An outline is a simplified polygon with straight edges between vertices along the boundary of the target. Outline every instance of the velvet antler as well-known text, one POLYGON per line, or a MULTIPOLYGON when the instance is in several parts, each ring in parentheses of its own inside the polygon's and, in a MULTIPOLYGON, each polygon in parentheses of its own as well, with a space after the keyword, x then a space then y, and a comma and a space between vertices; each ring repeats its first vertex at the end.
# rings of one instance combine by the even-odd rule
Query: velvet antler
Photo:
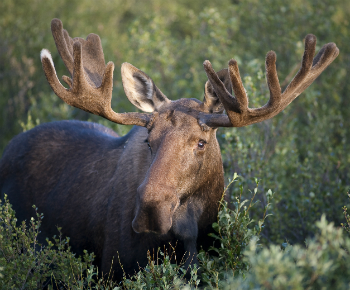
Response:
POLYGON ((117 113, 112 110, 111 106, 113 83, 113 75, 114 65, 112 61, 105 64, 104 56, 100 38, 95 34, 90 34, 86 40, 79 38, 71 38, 66 30, 63 29, 62 22, 58 19, 53 19, 51 23, 51 30, 59 53, 72 77, 63 76, 63 80, 70 86, 67 90, 58 80, 50 52, 46 49, 42 49, 41 56, 42 65, 47 79, 54 92, 65 102, 70 105, 91 113, 101 116, 113 122, 120 124, 146 126, 150 118, 150 114, 138 113, 117 113))
POLYGON ((241 127, 272 118, 279 113, 285 108, 313 82, 321 73, 339 54, 339 50, 334 43, 329 43, 323 46, 314 59, 316 43, 316 37, 310 33, 305 39, 305 51, 303 57, 302 64, 300 69, 286 89, 281 93, 276 67, 276 54, 272 51, 268 52, 266 58, 266 74, 267 82, 270 92, 270 99, 265 105, 259 108, 249 108, 247 95, 242 83, 237 62, 233 59, 229 61, 228 72, 232 85, 234 96, 229 93, 226 88, 213 69, 210 62, 207 59, 203 64, 209 80, 212 85, 217 96, 225 108, 227 115, 206 114, 201 117, 201 121, 212 127, 241 127))

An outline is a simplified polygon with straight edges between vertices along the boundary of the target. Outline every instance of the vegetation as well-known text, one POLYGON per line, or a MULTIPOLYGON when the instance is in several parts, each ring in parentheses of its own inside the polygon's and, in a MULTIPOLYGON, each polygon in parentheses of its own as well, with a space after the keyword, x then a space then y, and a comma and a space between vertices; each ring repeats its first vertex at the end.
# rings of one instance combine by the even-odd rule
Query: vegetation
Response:
MULTIPOLYGON (((324 214, 316 224, 317 231, 314 237, 306 240, 306 246, 283 244, 282 248, 278 245, 261 246, 258 242, 270 203, 266 206, 263 219, 255 222, 249 217, 249 212, 259 202, 253 201, 258 192, 258 181, 256 181, 256 187, 250 194, 250 199, 242 199, 244 189, 240 188, 240 195, 236 197, 233 210, 229 209, 228 204, 224 199, 221 201, 218 222, 213 224, 214 236, 218 243, 207 252, 201 251, 198 256, 200 263, 199 267, 185 268, 183 259, 177 264, 171 264, 174 253, 158 250, 155 256, 148 253, 149 260, 147 266, 131 277, 124 276, 123 280, 118 283, 112 280, 113 273, 103 276, 99 275, 98 268, 92 264, 94 255, 85 251, 83 259, 70 252, 69 238, 54 237, 53 242, 47 239, 45 245, 38 244, 42 214, 38 214, 35 205, 33 212, 36 216, 27 223, 23 221, 19 227, 14 212, 5 194, 4 203, 0 203, 0 267, 2 271, 0 279, 1 289, 54 289, 111 289, 223 289, 348 289, 350 285, 350 236, 343 234, 343 229, 335 227, 333 223, 328 223, 324 214)), ((272 194, 269 190, 265 195, 270 202, 272 194)), ((345 210, 344 215, 349 223, 349 215, 345 210)), ((237 176, 235 176, 231 182, 238 182, 237 176)))
POLYGON ((322 215, 321 220, 316 223, 317 231, 315 237, 306 241, 306 247, 299 245, 290 246, 289 244, 283 251, 279 246, 271 245, 262 249, 256 254, 257 244, 253 239, 245 253, 246 260, 252 267, 250 271, 245 278, 241 277, 233 281, 223 289, 349 289, 350 283, 349 274, 350 276, 350 239, 348 235, 344 235, 341 228, 336 228, 333 223, 328 223, 324 214, 322 215))
MULTIPOLYGON (((337 228, 343 223, 344 231, 349 231, 349 215, 343 216, 341 207, 346 214, 350 204, 346 194, 350 186, 350 132, 348 124, 350 117, 349 79, 350 55, 350 2, 339 0, 293 0, 289 1, 275 0, 169 1, 152 0, 138 1, 100 1, 98 5, 92 0, 47 1, 2 0, 0 14, 0 154, 15 135, 40 123, 65 119, 78 119, 98 122, 123 134, 130 128, 117 125, 68 106, 52 93, 42 71, 39 54, 43 47, 50 49, 59 76, 67 73, 54 45, 50 30, 50 20, 55 17, 60 18, 71 36, 85 37, 93 31, 101 36, 106 61, 113 60, 116 65, 112 106, 118 112, 135 111, 123 92, 119 68, 122 62, 129 62, 147 73, 170 99, 194 97, 201 99, 206 76, 202 67, 203 60, 209 59, 217 71, 225 67, 230 58, 235 58, 238 62, 251 107, 261 106, 269 99, 264 73, 264 56, 268 50, 276 50, 278 75, 284 89, 298 69, 303 49, 303 38, 310 32, 318 37, 318 49, 326 42, 335 42, 340 50, 340 55, 303 94, 279 115, 270 120, 244 128, 219 129, 218 133, 227 181, 236 172, 241 176, 227 191, 215 229, 217 239, 223 239, 223 247, 216 248, 216 255, 200 254, 202 270, 192 269, 191 287, 196 287, 198 279, 208 287, 255 288, 278 289, 283 288, 346 288, 348 273, 348 236, 337 228), (255 199, 261 201, 253 207, 248 207, 253 193, 241 191, 241 187, 258 189, 255 199), (256 247, 254 235, 260 235, 261 248, 256 253, 256 247), (257 229, 247 223, 252 219, 258 221, 257 229), (235 257, 229 250, 241 244, 235 257), (265 221, 267 205, 270 215, 265 221), (254 177, 262 180, 257 186, 254 177), (308 247, 301 246, 308 238, 308 247), (219 259, 220 255, 226 256, 227 260, 219 259), (226 214, 233 218, 225 220, 226 214), (237 209, 240 213, 236 221, 237 209), (264 220, 260 227, 259 220, 264 220)), ((17 248, 10 247, 14 241, 11 235, 6 237, 6 252, 19 271, 15 288, 21 288, 27 273, 39 273, 34 284, 24 284, 29 289, 44 285, 48 280, 63 281, 56 263, 73 265, 65 285, 88 284, 88 276, 105 287, 117 287, 108 282, 108 277, 99 282, 90 254, 78 261, 69 251, 69 240, 56 238, 42 248, 37 246, 38 255, 34 256, 33 242, 40 218, 25 227, 15 224, 12 214, 12 228, 23 241, 17 248), (23 255, 16 258, 15 251, 23 255), (60 249, 55 253, 53 245, 60 249), (26 232, 26 238, 19 232, 26 232)), ((167 254, 163 252, 164 264, 152 261, 135 280, 125 280, 121 287, 128 289, 136 280, 148 287, 164 289, 165 286, 147 284, 151 278, 164 273, 169 277, 167 287, 183 287, 183 271, 167 262, 167 254)), ((4 281, 11 275, 1 259, 0 275, 4 281)), ((1 233, 1 243, 5 243, 5 234, 1 233)))
MULTIPOLYGON (((40 227, 43 215, 38 213, 34 205, 33 216, 29 222, 24 221, 18 225, 14 210, 5 195, 3 204, 0 200, 0 265, 2 277, 0 279, 0 283, 1 289, 41 289, 48 286, 48 284, 61 286, 65 289, 83 289, 83 287, 91 287, 92 283, 95 283, 94 276, 98 276, 98 272, 92 264, 94 257, 93 253, 84 252, 84 257, 75 257, 75 254, 70 251, 69 242, 69 238, 62 238, 61 233, 58 237, 54 236, 53 240, 47 239, 45 245, 38 244, 38 236, 40 232, 40 227)), ((104 286, 100 289, 111 289, 112 283, 107 276, 107 280, 97 280, 97 286, 104 286)))
MULTIPOLYGON (((208 253, 202 250, 198 256, 200 262, 202 281, 213 288, 220 289, 227 284, 227 281, 234 277, 244 276, 250 268, 250 263, 243 259, 245 249, 251 240, 258 240, 265 221, 267 210, 270 204, 269 202, 266 205, 263 218, 255 223, 250 217, 250 212, 259 201, 254 200, 258 192, 258 187, 259 181, 256 179, 256 186, 248 199, 242 199, 243 191, 243 187, 240 186, 239 195, 235 196, 235 202, 231 205, 235 209, 230 209, 228 202, 224 200, 224 196, 230 185, 234 182, 238 182, 238 177, 236 173, 223 195, 220 205, 217 222, 212 225, 215 232, 210 234, 217 242, 210 248, 208 253)), ((270 189, 266 194, 268 200, 272 199, 272 193, 270 189)))

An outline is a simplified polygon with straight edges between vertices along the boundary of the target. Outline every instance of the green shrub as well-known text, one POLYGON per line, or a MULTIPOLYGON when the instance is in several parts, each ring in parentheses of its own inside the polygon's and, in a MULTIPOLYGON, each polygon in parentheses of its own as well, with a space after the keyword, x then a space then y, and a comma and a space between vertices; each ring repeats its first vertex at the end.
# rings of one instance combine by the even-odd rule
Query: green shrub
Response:
MULTIPOLYGON (((344 223, 341 223, 341 225, 345 231, 347 231, 350 235, 350 216, 348 212, 348 210, 346 206, 343 207, 343 213, 346 221, 345 225, 344 223)), ((348 194, 348 195, 350 199, 350 194, 348 194)))
POLYGON ((200 262, 202 275, 202 280, 208 287, 221 289, 226 282, 233 277, 244 276, 249 271, 250 265, 244 258, 244 252, 251 239, 258 240, 267 214, 267 210, 270 205, 270 200, 272 197, 272 193, 270 189, 266 194, 268 201, 262 219, 256 222, 250 218, 250 211, 259 201, 254 201, 258 191, 259 180, 255 179, 256 185, 253 191, 250 199, 243 199, 243 186, 240 186, 239 193, 235 198, 233 205, 234 209, 230 209, 228 202, 224 200, 224 195, 231 184, 238 181, 238 177, 236 173, 227 187, 220 202, 220 209, 217 222, 212 225, 216 233, 209 234, 216 239, 216 247, 211 247, 209 252, 200 251, 198 257, 200 262))
POLYGON ((107 279, 97 279, 98 275, 98 271, 92 264, 94 256, 85 251, 83 258, 77 257, 71 251, 69 245, 69 238, 62 238, 61 233, 58 237, 54 237, 52 241, 46 238, 46 244, 42 245, 38 243, 38 236, 40 232, 40 226, 43 215, 38 213, 34 205, 33 213, 36 216, 31 218, 28 224, 24 221, 18 225, 14 211, 5 194, 4 202, 0 201, 0 266, 2 277, 0 280, 1 289, 41 289, 47 286, 50 282, 64 289, 84 289, 84 287, 90 287, 94 284, 100 285, 100 289, 111 289, 113 283, 107 279))
POLYGON ((170 263, 175 253, 173 250, 172 253, 163 252, 158 249, 156 258, 151 256, 150 252, 148 252, 148 265, 144 268, 140 268, 140 271, 128 279, 124 274, 124 278, 117 289, 138 289, 142 290, 153 289, 184 289, 185 287, 193 289, 197 289, 200 282, 197 266, 192 267, 190 266, 187 270, 184 266, 184 260, 177 264, 170 263), (190 277, 187 279, 184 277, 189 275, 190 277))
MULTIPOLYGON (((199 266, 184 268, 186 261, 180 260, 178 264, 172 264, 174 251, 170 252, 158 250, 155 257, 148 253, 148 265, 130 278, 125 276, 120 283, 112 282, 112 272, 106 277, 100 277, 97 267, 92 264, 94 255, 84 251, 84 258, 77 257, 70 251, 69 238, 54 237, 53 242, 47 239, 45 245, 38 244, 37 240, 43 215, 34 210, 35 218, 31 218, 28 226, 25 221, 18 225, 15 214, 5 194, 4 202, 0 202, 0 289, 41 289, 45 287, 63 289, 98 289, 102 290, 153 289, 290 289, 350 289, 350 237, 343 234, 343 228, 337 228, 326 220, 325 215, 316 224, 317 231, 313 238, 306 239, 306 246, 284 243, 282 248, 278 245, 263 246, 258 243, 271 202, 272 194, 269 190, 265 195, 267 202, 262 219, 255 221, 250 218, 249 214, 259 201, 253 201, 258 195, 259 181, 255 180, 256 186, 250 194, 245 193, 241 185, 232 210, 224 197, 229 187, 225 190, 220 205, 217 222, 213 224, 214 233, 210 235, 218 242, 207 252, 201 250, 198 256, 199 266)), ((347 225, 343 225, 345 231, 349 229, 349 216, 344 206, 344 212, 347 225)), ((239 182, 239 177, 235 174, 230 184, 239 182)))
POLYGON ((295 290, 302 289, 350 289, 350 238, 343 235, 343 229, 335 227, 333 223, 327 222, 325 215, 322 215, 321 220, 316 223, 318 231, 314 238, 307 239, 306 243, 306 247, 299 245, 292 246, 288 245, 283 251, 280 246, 274 245, 269 246, 257 251, 257 244, 256 240, 252 240, 244 254, 246 256, 245 261, 251 265, 250 271, 245 278, 241 277, 230 281, 232 282, 223 289, 291 289, 295 290))

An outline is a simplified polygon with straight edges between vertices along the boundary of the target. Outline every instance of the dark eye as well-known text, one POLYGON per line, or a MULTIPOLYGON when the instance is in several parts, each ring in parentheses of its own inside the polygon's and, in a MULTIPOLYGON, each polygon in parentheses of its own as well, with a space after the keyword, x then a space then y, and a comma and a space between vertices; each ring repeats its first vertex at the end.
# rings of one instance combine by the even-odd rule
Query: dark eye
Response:
POLYGON ((200 149, 204 149, 205 145, 206 143, 207 145, 207 142, 203 140, 200 140, 198 143, 198 148, 200 149))

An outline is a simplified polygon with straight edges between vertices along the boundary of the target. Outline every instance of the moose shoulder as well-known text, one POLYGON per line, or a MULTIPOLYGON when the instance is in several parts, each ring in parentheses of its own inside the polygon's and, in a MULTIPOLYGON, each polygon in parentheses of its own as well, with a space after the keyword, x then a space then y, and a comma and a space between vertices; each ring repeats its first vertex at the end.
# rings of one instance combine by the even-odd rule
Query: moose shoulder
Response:
MULTIPOLYGON (((305 52, 300 70, 282 94, 277 75, 274 52, 268 52, 266 59, 266 73, 271 99, 261 108, 251 109, 239 73, 237 62, 231 60, 227 69, 215 73, 209 61, 203 62, 208 78, 205 87, 205 96, 203 102, 195 99, 180 99, 172 102, 157 88, 149 76, 128 63, 122 64, 122 79, 125 92, 130 102, 145 113, 115 113, 111 108, 114 63, 109 62, 106 66, 99 36, 91 33, 86 39, 70 38, 59 19, 54 19, 50 25, 58 51, 72 77, 63 76, 63 80, 69 85, 69 90, 62 86, 57 77, 50 53, 46 50, 42 51, 41 58, 45 75, 54 92, 68 104, 120 124, 136 125, 127 135, 120 137, 113 131, 97 124, 77 121, 66 121, 43 124, 14 138, 8 145, 0 162, 0 193, 7 193, 20 219, 28 219, 32 214, 32 207, 34 203, 45 216, 42 226, 43 236, 54 236, 56 225, 62 227, 63 234, 70 237, 73 251, 80 253, 84 248, 95 252, 98 264, 104 272, 109 271, 113 258, 119 256, 126 274, 130 274, 147 263, 147 251, 169 244, 176 245, 176 253, 178 257, 186 256, 187 264, 196 263, 197 246, 209 244, 207 235, 217 215, 218 205, 224 186, 223 168, 216 132, 217 127, 241 127, 268 119, 279 113, 312 83, 316 78, 337 56, 339 51, 334 42, 324 45, 314 59, 316 39, 312 34, 305 37, 305 52)), ((118 278, 122 273, 118 263, 113 264, 118 278)))

